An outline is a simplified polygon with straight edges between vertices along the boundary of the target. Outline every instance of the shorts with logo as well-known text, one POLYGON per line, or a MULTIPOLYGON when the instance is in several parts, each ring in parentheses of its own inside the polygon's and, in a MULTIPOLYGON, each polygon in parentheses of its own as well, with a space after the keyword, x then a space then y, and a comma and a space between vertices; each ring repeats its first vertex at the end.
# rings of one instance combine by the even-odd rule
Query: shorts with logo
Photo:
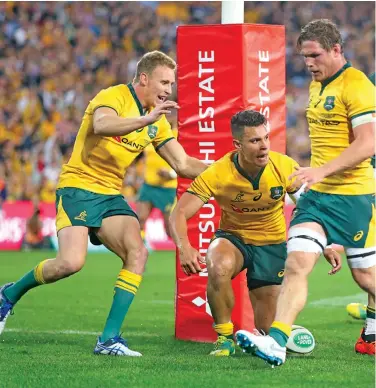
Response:
POLYGON ((310 189, 308 192, 301 195, 298 202, 291 221, 290 226, 296 225, 307 222, 314 222, 320 224, 323 228, 327 236, 328 244, 335 243, 343 246, 347 248, 366 248, 375 246, 375 196, 371 194, 363 195, 343 195, 322 193, 310 189))
POLYGON ((141 186, 138 197, 138 201, 143 202, 151 202, 152 206, 159 209, 164 213, 170 212, 172 209, 175 201, 176 195, 176 188, 169 188, 154 186, 145 183, 141 186))
POLYGON ((247 283, 250 290, 258 287, 261 285, 278 285, 282 283, 284 273, 285 263, 287 256, 287 246, 286 242, 278 244, 270 244, 262 246, 257 246, 250 244, 245 244, 240 238, 229 232, 218 229, 212 241, 217 238, 224 238, 230 241, 239 249, 243 256, 244 262, 242 270, 247 269, 247 283))
MULTIPOLYGON (((89 228, 98 228, 102 225, 102 220, 111 216, 120 215, 132 216, 138 218, 136 214, 131 208, 122 195, 107 195, 94 193, 83 189, 66 187, 57 190, 56 195, 56 228, 57 232, 62 229, 69 226, 85 226, 89 228)), ((101 243, 92 230, 89 233, 91 242, 95 245, 100 245, 101 243)))

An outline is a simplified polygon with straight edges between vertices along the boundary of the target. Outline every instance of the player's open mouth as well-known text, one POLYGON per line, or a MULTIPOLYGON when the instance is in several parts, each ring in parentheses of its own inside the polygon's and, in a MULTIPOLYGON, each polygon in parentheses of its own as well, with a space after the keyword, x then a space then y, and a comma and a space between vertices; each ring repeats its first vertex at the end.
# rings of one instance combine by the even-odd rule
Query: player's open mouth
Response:
POLYGON ((266 161, 268 158, 268 154, 261 154, 263 155, 258 155, 257 158, 259 161, 266 161))
POLYGON ((319 71, 312 71, 311 73, 314 75, 318 75, 319 73, 319 71))
POLYGON ((166 99, 166 97, 164 96, 157 96, 157 99, 159 103, 163 103, 166 99))

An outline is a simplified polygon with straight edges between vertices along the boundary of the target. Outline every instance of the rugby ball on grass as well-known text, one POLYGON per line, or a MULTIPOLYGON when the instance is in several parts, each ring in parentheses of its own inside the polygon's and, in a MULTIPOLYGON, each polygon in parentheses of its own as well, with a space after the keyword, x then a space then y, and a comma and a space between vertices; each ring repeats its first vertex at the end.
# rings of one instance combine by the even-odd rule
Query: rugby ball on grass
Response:
POLYGON ((311 332, 307 329, 301 326, 293 325, 291 334, 286 345, 288 355, 308 355, 312 353, 315 347, 315 340, 311 332))

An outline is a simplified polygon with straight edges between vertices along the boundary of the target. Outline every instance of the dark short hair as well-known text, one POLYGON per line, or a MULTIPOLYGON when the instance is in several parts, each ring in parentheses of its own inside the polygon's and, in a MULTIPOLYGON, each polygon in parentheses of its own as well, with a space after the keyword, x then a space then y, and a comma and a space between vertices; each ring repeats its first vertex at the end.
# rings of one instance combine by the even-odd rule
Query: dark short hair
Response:
POLYGON ((335 23, 330 20, 326 19, 318 19, 310 22, 302 28, 299 36, 297 42, 297 47, 300 51, 303 41, 315 41, 321 44, 324 49, 329 52, 333 48, 335 44, 339 44, 341 47, 341 52, 343 52, 343 47, 344 43, 340 32, 338 28, 335 23))
POLYGON ((231 128, 232 134, 235 139, 241 139, 244 133, 244 127, 257 127, 261 125, 266 125, 267 121, 264 115, 256 111, 252 110, 245 110, 236 113, 232 116, 231 121, 231 128))

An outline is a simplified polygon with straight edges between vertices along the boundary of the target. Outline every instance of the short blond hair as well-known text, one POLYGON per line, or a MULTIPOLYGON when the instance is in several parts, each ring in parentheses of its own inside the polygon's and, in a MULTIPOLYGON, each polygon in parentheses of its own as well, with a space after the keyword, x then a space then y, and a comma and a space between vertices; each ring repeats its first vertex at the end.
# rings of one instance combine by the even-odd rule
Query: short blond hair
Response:
POLYGON ((136 72, 134 82, 139 82, 140 74, 143 73, 150 75, 156 67, 161 66, 165 66, 173 70, 177 69, 176 68, 176 62, 170 57, 162 52, 155 50, 156 51, 149 52, 143 55, 143 56, 137 64, 136 72))

